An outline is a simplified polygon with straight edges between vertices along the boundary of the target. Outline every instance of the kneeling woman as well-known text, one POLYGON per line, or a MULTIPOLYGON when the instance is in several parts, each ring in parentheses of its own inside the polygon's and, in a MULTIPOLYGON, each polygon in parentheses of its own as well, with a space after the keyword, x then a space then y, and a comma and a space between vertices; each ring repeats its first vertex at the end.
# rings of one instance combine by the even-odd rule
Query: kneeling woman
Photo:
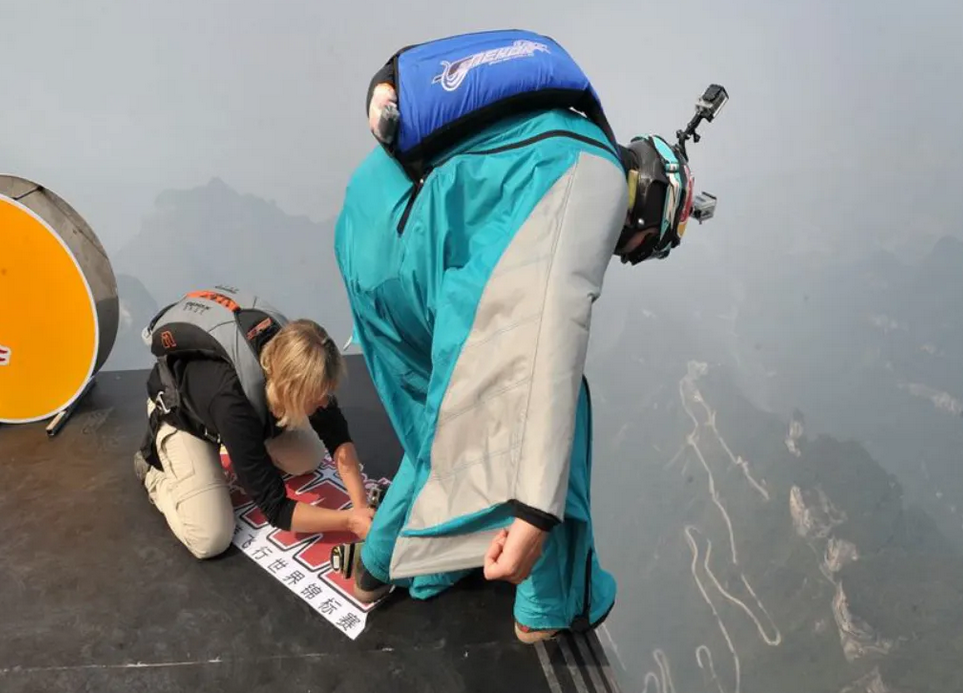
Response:
POLYGON ((134 462, 135 472, 147 491, 150 501, 164 514, 173 533, 197 558, 209 558, 226 551, 233 538, 235 519, 227 482, 220 460, 219 443, 224 443, 240 485, 274 527, 304 533, 347 530, 362 539, 366 537, 374 512, 368 505, 357 455, 345 419, 333 394, 345 372, 340 350, 322 327, 310 320, 289 321, 259 298, 220 286, 214 291, 193 292, 159 313, 144 334, 158 360, 147 381, 149 430, 134 462), (325 448, 329 451, 351 499, 351 509, 331 510, 288 498, 281 471, 296 475, 313 471, 324 457, 325 448))

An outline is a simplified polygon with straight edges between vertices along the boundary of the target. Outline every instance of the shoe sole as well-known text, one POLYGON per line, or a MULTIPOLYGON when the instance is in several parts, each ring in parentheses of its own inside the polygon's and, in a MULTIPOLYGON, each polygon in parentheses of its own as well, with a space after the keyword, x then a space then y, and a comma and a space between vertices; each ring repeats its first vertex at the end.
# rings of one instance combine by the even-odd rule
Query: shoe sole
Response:
POLYGON ((515 623, 515 634, 518 640, 527 645, 532 645, 555 638, 561 631, 559 630, 538 630, 526 631, 521 629, 518 623, 515 623))
POLYGON ((353 593, 356 599, 361 602, 367 604, 374 603, 387 595, 391 588, 391 585, 385 585, 373 591, 368 591, 362 590, 355 582, 353 585, 353 593))
POLYGON ((364 590, 359 586, 358 581, 362 571, 366 572, 361 561, 361 544, 357 544, 354 552, 352 570, 354 575, 353 588, 353 592, 356 598, 363 603, 368 604, 378 601, 390 592, 392 586, 389 584, 383 584, 379 587, 373 590, 364 590))
MULTIPOLYGON (((520 624, 516 621, 514 625, 516 637, 523 643, 530 645, 552 639, 559 635, 564 630, 571 630, 567 629, 524 630, 520 624)), ((614 602, 600 619, 589 626, 588 631, 594 631, 602 625, 606 620, 614 607, 614 602)))

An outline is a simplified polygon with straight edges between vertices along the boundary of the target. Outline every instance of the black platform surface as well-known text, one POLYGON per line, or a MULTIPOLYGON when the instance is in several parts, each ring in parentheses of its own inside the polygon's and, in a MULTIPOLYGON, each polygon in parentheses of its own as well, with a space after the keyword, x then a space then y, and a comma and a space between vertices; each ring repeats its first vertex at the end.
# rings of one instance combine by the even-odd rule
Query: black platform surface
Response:
MULTIPOLYGON (((569 636, 534 648, 517 642, 512 629, 513 585, 486 582, 479 572, 432 601, 415 601, 399 590, 369 615, 365 631, 353 642, 233 546, 219 558, 199 562, 178 543, 134 476, 131 458, 144 429, 146 370, 100 373, 94 386, 56 437, 48 438, 44 423, 0 427, 0 692, 7 693, 70 691, 298 692, 303 691, 505 691, 615 693, 617 688, 597 639, 569 636)), ((349 379, 339 396, 367 473, 392 475, 402 455, 359 356, 348 356, 349 379)))

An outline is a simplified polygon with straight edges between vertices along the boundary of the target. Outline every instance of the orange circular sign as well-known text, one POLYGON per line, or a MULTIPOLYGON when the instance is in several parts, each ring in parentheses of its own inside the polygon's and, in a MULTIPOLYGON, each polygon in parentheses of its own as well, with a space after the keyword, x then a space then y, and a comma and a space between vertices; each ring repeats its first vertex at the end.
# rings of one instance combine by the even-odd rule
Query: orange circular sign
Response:
MULTIPOLYGON (((74 401, 106 358, 103 347, 112 347, 117 325, 102 325, 95 294, 84 263, 90 264, 91 258, 83 252, 91 243, 89 229, 63 201, 31 183, 40 195, 33 204, 9 195, 0 193, 0 423, 21 423, 41 420, 55 415, 74 401), (51 214, 46 214, 47 205, 53 205, 51 214), (107 340, 102 336, 106 327, 107 340)), ((103 298, 116 304, 116 288, 113 284, 113 294, 103 298)), ((106 260, 105 256, 96 261, 102 265, 106 260)), ((21 184, 29 182, 7 178, 21 184)), ((114 278, 110 271, 108 286, 114 278)))

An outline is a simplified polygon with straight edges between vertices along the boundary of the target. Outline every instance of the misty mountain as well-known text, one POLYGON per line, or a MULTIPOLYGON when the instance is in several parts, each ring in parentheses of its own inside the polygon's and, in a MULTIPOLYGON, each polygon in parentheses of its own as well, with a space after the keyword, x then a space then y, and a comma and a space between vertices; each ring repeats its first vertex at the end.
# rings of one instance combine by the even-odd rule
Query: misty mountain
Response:
MULTIPOLYGON (((652 300, 648 319, 628 321, 617 344, 596 347, 587 368, 593 393, 595 449, 593 499, 602 562, 619 576, 621 601, 608 624, 636 690, 648 693, 816 693, 899 693, 960 690, 963 676, 947 653, 963 645, 957 625, 963 616, 963 557, 925 512, 905 499, 901 483, 857 443, 808 433, 808 416, 799 411, 786 420, 757 408, 739 389, 727 367, 693 358, 703 348, 693 336, 701 331, 686 320, 657 317, 652 300), (636 345, 638 373, 630 379, 610 366, 629 345, 636 345)), ((614 311, 601 311, 599 328, 615 318, 614 311)))
MULTIPOLYGON (((343 286, 333 253, 333 219, 318 223, 305 216, 290 216, 272 202, 250 194, 240 194, 217 177, 205 185, 190 189, 164 191, 157 197, 154 209, 144 220, 140 231, 112 259, 116 271, 137 279, 158 306, 167 305, 189 291, 222 283, 243 288, 262 296, 291 318, 306 317, 314 319, 327 328, 337 342, 342 345, 350 334, 350 315, 343 286)), ((149 366, 149 358, 145 355, 140 367, 149 366)))
POLYGON ((782 277, 759 278, 757 286, 770 289, 750 291, 733 328, 740 336, 741 354, 751 354, 758 371, 766 373, 762 401, 778 411, 801 408, 813 430, 861 441, 884 466, 897 475, 912 498, 921 501, 952 540, 963 543, 963 355, 963 314, 958 310, 963 300, 963 241, 944 236, 921 261, 911 262, 884 252, 871 253, 857 262, 832 265, 800 263, 783 269, 782 277))
POLYGON ((706 225, 671 258, 635 274, 611 271, 592 326, 594 348, 636 361, 617 386, 634 391, 648 387, 661 354, 670 353, 725 366, 734 386, 759 408, 787 420, 798 410, 810 432, 860 442, 883 467, 896 475, 909 499, 922 505, 950 540, 963 544, 963 351, 956 346, 963 342, 963 241, 949 235, 923 245, 911 256, 874 248, 853 259, 830 258, 817 254, 772 254, 765 263, 754 262, 731 247, 737 242, 702 243, 700 234, 716 233, 706 225))

